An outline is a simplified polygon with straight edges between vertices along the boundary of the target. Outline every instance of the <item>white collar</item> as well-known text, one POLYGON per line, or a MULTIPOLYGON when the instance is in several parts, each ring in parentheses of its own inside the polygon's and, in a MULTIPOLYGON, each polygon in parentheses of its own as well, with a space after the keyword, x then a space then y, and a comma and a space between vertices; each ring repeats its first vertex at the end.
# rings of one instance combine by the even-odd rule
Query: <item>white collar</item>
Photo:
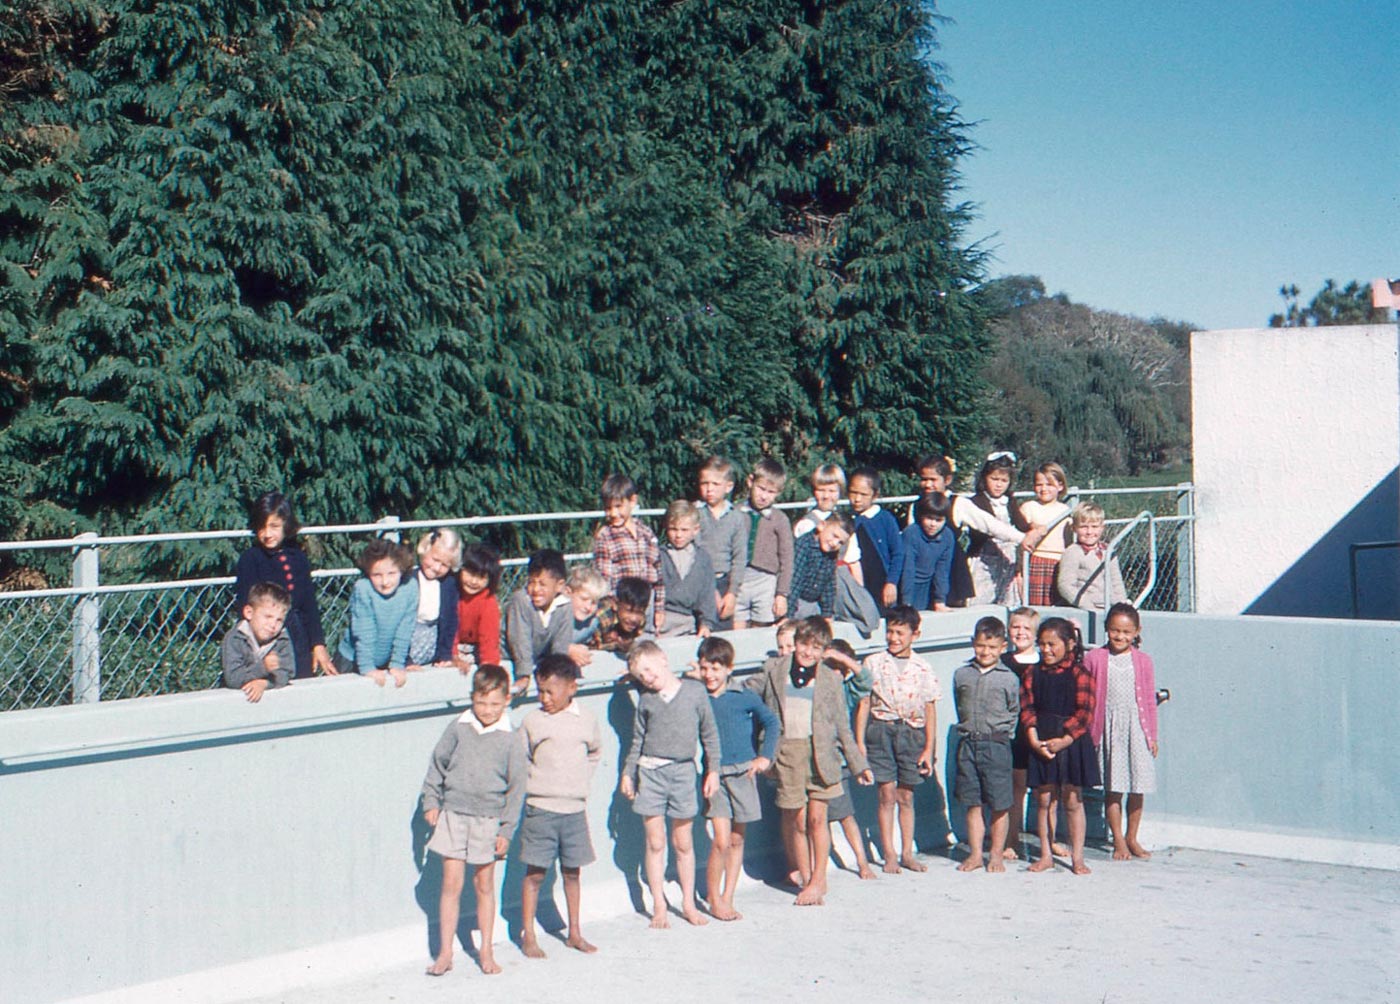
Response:
POLYGON ((571 701, 570 704, 560 711, 554 713, 555 715, 562 714, 571 714, 576 717, 581 716, 581 711, 578 705, 577 701, 571 701))
POLYGON ((472 709, 468 708, 458 719, 459 723, 463 723, 471 725, 479 736, 494 732, 511 732, 513 728, 508 715, 504 713, 494 724, 485 727, 477 718, 472 709))
POLYGON ((554 612, 561 606, 566 603, 570 602, 570 598, 567 593, 561 592, 551 603, 549 607, 543 610, 538 608, 532 607, 540 618, 543 623, 547 626, 554 612))
POLYGON ((859 514, 860 518, 872 519, 879 514, 882 510, 880 505, 876 503, 871 505, 863 512, 859 514))

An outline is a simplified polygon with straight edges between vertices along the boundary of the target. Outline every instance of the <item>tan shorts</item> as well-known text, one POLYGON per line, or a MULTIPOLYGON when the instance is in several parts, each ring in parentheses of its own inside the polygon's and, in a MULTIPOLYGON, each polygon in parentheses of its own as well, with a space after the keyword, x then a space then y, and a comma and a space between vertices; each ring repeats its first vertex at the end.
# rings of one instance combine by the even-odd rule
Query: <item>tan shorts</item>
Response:
POLYGON ((496 838, 500 830, 500 820, 493 817, 473 816, 442 809, 427 848, 444 858, 464 860, 471 865, 483 865, 494 861, 496 838))
POLYGON ((816 773, 812 743, 811 739, 784 739, 780 741, 774 765, 777 787, 775 802, 779 809, 795 810, 804 808, 809 800, 829 801, 839 796, 845 790, 840 782, 829 786, 822 784, 816 773))

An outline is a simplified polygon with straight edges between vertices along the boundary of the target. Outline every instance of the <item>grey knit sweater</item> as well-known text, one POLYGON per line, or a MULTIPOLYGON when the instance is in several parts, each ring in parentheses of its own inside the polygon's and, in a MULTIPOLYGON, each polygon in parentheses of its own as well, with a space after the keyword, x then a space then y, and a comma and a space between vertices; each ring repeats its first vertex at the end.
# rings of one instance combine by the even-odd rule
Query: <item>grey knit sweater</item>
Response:
POLYGON ((526 788, 527 768, 525 744, 520 734, 512 730, 493 729, 478 734, 472 711, 468 711, 448 725, 433 751, 422 791, 422 805, 425 810, 437 808, 469 815, 500 819, 500 835, 510 839, 519 820, 526 788))
POLYGON ((704 752, 706 769, 718 771, 721 760, 719 735, 707 691, 701 683, 689 678, 681 680, 681 690, 667 703, 657 691, 642 691, 637 705, 632 741, 624 765, 624 774, 636 781, 639 757, 646 755, 680 761, 694 758, 698 741, 704 752))

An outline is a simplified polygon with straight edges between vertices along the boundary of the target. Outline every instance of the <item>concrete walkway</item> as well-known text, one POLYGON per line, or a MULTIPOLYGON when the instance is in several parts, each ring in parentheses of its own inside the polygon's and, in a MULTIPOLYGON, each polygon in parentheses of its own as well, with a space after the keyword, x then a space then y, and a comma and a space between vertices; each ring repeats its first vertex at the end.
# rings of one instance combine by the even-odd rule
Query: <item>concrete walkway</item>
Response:
MULTIPOLYGON (((585 873, 585 932, 601 952, 586 958, 546 938, 547 961, 526 961, 512 945, 497 945, 504 974, 487 978, 459 951, 456 970, 439 980, 422 975, 429 958, 346 981, 324 964, 301 974, 315 985, 290 986, 276 995, 244 998, 250 1004, 363 1004, 475 1000, 613 1002, 850 1001, 999 1001, 1070 1002, 1329 1001, 1400 1002, 1400 874, 1195 851, 1162 850, 1149 862, 1114 863, 1097 851, 1088 856, 1094 875, 1077 878, 1061 867, 1046 875, 1031 875, 1020 862, 1004 875, 961 874, 948 858, 927 858, 931 871, 861 882, 848 872, 835 873, 826 907, 795 908, 788 893, 753 882, 741 887, 737 904, 746 919, 695 930, 676 917, 670 931, 651 931, 637 914, 588 923, 585 873)), ((217 999, 193 989, 179 999, 217 999)))

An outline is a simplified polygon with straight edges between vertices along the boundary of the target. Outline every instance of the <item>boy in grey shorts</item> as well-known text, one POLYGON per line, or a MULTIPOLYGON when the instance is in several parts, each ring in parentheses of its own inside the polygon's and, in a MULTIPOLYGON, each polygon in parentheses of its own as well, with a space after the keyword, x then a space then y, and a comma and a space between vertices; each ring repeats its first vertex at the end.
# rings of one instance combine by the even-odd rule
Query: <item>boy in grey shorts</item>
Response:
POLYGON ((471 865, 477 901, 477 920, 481 938, 479 961, 483 973, 494 974, 502 971, 494 958, 492 941, 495 912, 495 861, 505 856, 518 821, 526 783, 525 749, 505 713, 510 699, 510 678, 502 667, 484 664, 474 673, 471 709, 449 725, 433 751, 422 792, 423 816, 434 831, 427 847, 442 858, 443 879, 439 907, 440 948, 427 974, 440 977, 453 968, 453 950, 466 867, 471 865))
POLYGON ((698 739, 703 747, 706 771, 702 788, 705 799, 714 798, 719 787, 720 744, 714 716, 704 687, 693 679, 680 679, 673 673, 663 650, 653 641, 640 641, 633 646, 628 657, 629 673, 642 689, 637 705, 632 742, 623 767, 619 788, 621 795, 634 802, 634 811, 643 817, 646 839, 645 870, 653 901, 651 928, 669 928, 664 886, 667 817, 671 818, 671 837, 682 894, 682 916, 694 926, 708 923, 695 904, 695 863, 692 832, 697 811, 694 758, 698 739))
POLYGON ((988 872, 1001 872, 1005 869, 1003 853, 1009 827, 1009 811, 1013 797, 1012 741, 1019 715, 1020 680, 1000 659, 1006 647, 1006 628, 997 617, 983 617, 975 625, 973 640, 974 659, 956 670, 953 681, 959 736, 954 798, 966 807, 966 821, 970 853, 958 870, 972 872, 983 866, 984 809, 991 814, 991 845, 986 864, 988 872))
POLYGON ((732 904, 736 885, 742 869, 743 847, 747 824, 762 817, 755 777, 768 769, 774 758, 781 732, 781 720, 751 689, 728 689, 734 661, 734 648, 726 639, 711 637, 701 642, 697 654, 699 676, 709 695, 719 737, 720 753, 720 790, 708 800, 706 814, 711 822, 713 837, 707 867, 707 893, 710 914, 723 922, 742 919, 732 904), (754 748, 754 725, 763 729, 762 752, 754 748))
POLYGON ((788 600, 793 568, 793 532, 787 517, 773 505, 785 485, 786 473, 781 464, 769 458, 762 458, 747 479, 749 498, 741 511, 748 522, 748 561, 738 588, 733 627, 739 629, 782 621, 788 612, 788 600))
POLYGON ((913 641, 919 636, 920 613, 905 604, 890 608, 886 615, 886 650, 867 657, 864 664, 871 674, 871 693, 857 708, 855 740, 866 752, 879 789, 879 824, 885 873, 896 874, 903 868, 920 873, 928 869, 915 855, 914 842, 915 825, 914 788, 932 773, 936 732, 936 702, 940 697, 937 679, 929 665, 913 652, 913 641), (896 856, 894 835, 896 809, 899 820, 901 850, 896 856))
POLYGON ((567 946, 589 954, 598 950, 581 935, 580 908, 580 868, 595 860, 584 809, 593 774, 601 758, 601 734, 596 716, 573 700, 578 690, 579 669, 569 655, 553 654, 540 659, 534 674, 541 707, 527 714, 521 724, 527 760, 525 816, 521 826, 521 860, 527 868, 522 890, 522 951, 528 958, 545 958, 536 938, 535 921, 540 891, 548 868, 558 861, 565 896, 568 920, 567 946))

